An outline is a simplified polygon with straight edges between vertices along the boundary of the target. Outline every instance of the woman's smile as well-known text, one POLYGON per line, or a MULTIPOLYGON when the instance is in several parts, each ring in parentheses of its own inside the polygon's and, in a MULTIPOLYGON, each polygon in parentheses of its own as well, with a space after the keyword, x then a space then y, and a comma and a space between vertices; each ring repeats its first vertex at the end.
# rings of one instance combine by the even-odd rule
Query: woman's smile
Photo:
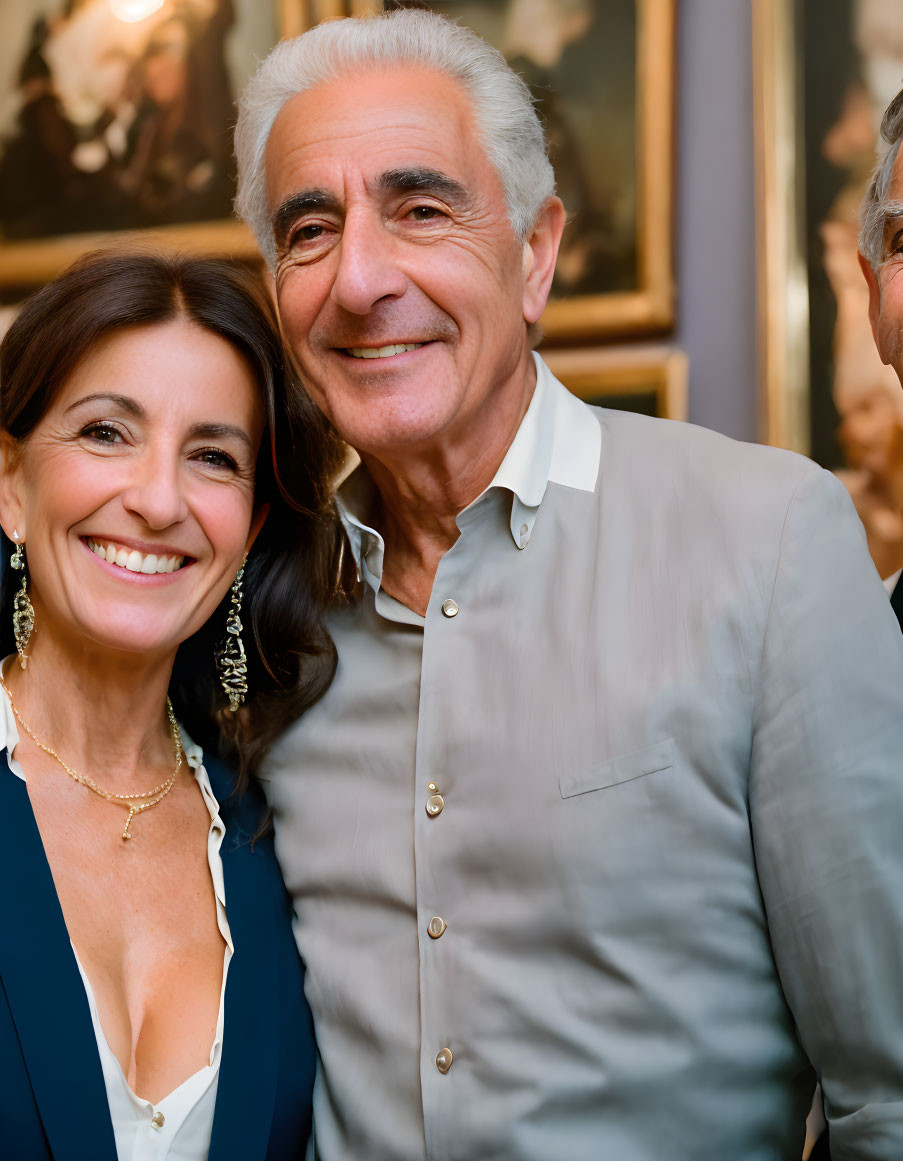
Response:
POLYGON ((113 575, 129 574, 127 579, 134 579, 138 576, 145 577, 155 577, 166 576, 176 573, 192 563, 194 559, 184 554, 178 554, 165 551, 162 547, 155 552, 143 551, 121 540, 110 538, 82 537, 83 542, 95 557, 109 565, 115 570, 113 575))

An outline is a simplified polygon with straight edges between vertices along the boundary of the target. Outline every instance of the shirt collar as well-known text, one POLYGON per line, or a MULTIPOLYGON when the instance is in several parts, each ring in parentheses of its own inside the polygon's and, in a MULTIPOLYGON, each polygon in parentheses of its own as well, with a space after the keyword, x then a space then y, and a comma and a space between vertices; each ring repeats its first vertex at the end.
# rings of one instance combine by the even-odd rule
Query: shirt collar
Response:
MULTIPOLYGON (((508 489, 513 495, 509 528, 515 545, 523 550, 529 542, 537 515, 549 482, 589 493, 595 490, 601 456, 601 427, 590 409, 566 389, 553 375, 540 356, 533 352, 537 379, 531 402, 514 438, 488 489, 468 507, 472 508, 492 489, 508 489)), ((381 535, 366 522, 373 505, 375 488, 365 468, 360 464, 344 482, 338 493, 338 508, 357 567, 358 576, 378 592, 382 571, 384 545, 381 535)))

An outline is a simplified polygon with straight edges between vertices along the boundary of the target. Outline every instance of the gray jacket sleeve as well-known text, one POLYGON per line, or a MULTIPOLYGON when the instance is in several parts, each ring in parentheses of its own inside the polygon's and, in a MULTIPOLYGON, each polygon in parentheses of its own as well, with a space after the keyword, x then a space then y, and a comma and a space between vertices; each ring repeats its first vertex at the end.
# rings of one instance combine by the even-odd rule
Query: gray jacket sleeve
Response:
POLYGON ((762 651, 750 773, 750 807, 757 866, 778 971, 802 1043, 823 1085, 833 1161, 899 1161, 903 1156, 903 637, 866 551, 863 531, 845 490, 830 474, 814 468, 802 477, 787 511, 762 651))

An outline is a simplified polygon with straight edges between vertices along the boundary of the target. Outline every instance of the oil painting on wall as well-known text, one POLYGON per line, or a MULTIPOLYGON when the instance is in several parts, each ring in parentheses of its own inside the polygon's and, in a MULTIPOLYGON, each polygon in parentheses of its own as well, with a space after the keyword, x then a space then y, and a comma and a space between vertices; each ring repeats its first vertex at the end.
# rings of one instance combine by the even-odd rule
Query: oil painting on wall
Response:
POLYGON ((3 8, 0 42, 0 229, 6 266, 26 280, 33 261, 35 281, 46 275, 40 260, 53 252, 47 242, 62 236, 222 222, 230 218, 234 181, 230 150, 235 98, 256 63, 279 38, 278 7, 255 0, 25 0, 3 8))

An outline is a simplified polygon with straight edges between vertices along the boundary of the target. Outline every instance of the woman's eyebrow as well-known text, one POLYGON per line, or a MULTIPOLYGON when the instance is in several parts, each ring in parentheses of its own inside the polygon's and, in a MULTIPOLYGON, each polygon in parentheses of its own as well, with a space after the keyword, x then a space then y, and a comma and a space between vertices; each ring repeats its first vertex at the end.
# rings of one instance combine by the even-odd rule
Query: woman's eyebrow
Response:
MULTIPOLYGON (((191 438, 214 439, 234 438, 244 443, 253 451, 253 442, 247 431, 240 426, 212 421, 193 424, 188 434, 191 438)), ((146 413, 137 400, 127 396, 109 392, 98 392, 82 397, 71 404, 66 410, 65 414, 87 403, 107 402, 136 417, 143 418, 146 413)))
POLYGON ((250 435, 241 427, 235 425, 212 422, 204 422, 193 425, 189 433, 193 438, 214 439, 222 439, 235 438, 247 445, 250 450, 254 450, 250 435))
POLYGON ((65 415, 86 403, 94 403, 104 401, 112 404, 118 408, 136 417, 143 417, 145 413, 140 404, 133 398, 115 393, 109 392, 98 392, 81 397, 70 405, 66 410, 65 415))

